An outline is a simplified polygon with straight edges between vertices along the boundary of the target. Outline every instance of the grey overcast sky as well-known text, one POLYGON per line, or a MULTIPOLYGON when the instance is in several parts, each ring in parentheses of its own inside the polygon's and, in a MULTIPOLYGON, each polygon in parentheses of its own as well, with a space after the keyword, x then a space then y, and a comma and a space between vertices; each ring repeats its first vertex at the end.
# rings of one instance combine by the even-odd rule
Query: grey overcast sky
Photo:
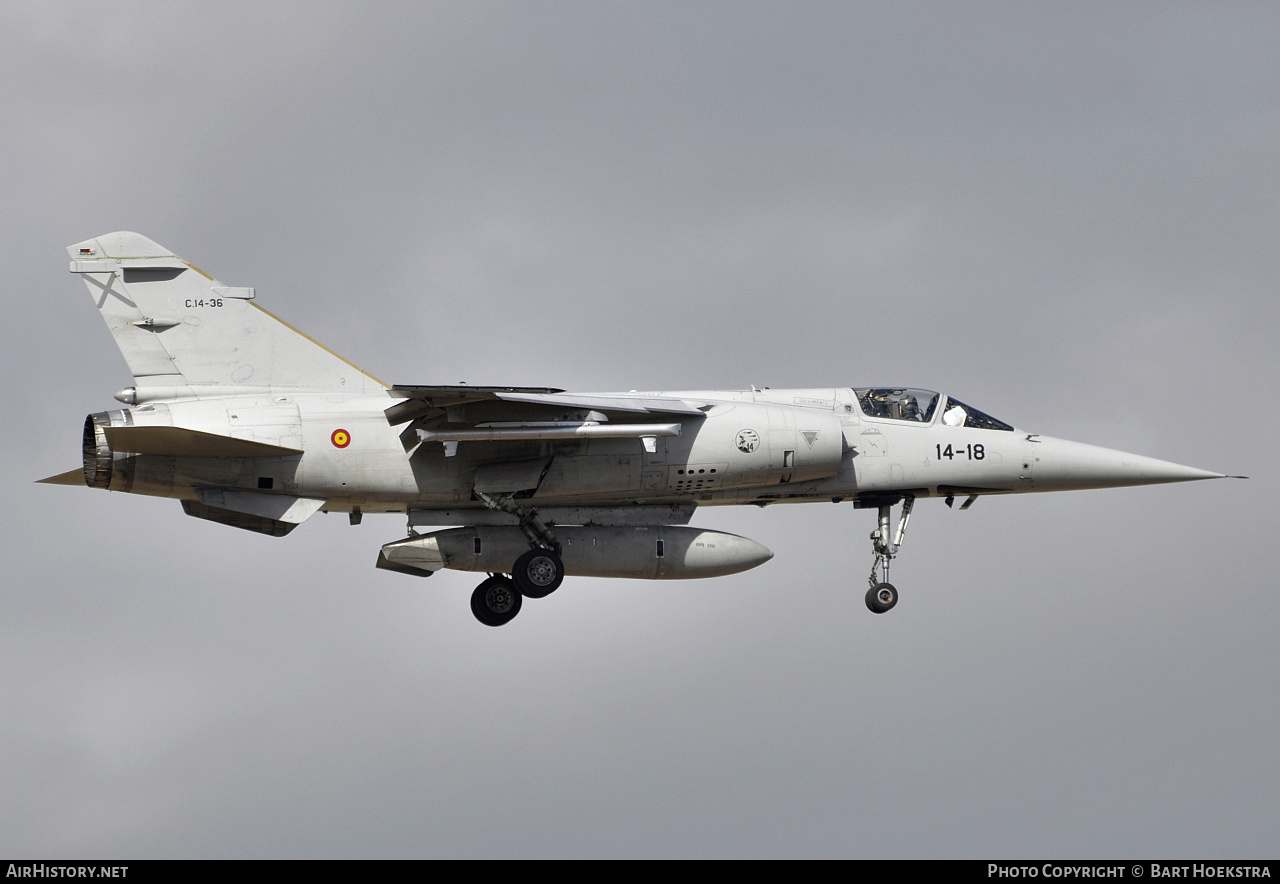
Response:
POLYGON ((55 857, 1276 857, 1280 794, 1276 479, 1265 451, 1280 438, 1276 412, 1280 200, 1280 8, 1271 3, 122 3, 7 2, 0 6, 5 331, 4 588, 0 595, 0 854, 55 857), (79 464, 82 419, 132 380, 82 285, 66 272, 65 245, 120 228, 153 237, 388 382, 551 385, 582 390, 898 384, 940 389, 1019 427, 1253 478, 1247 481, 984 499, 964 513, 922 501, 893 574, 904 600, 883 618, 863 607, 874 516, 844 504, 700 512, 694 524, 746 534, 776 551, 768 565, 727 579, 662 583, 575 579, 502 630, 478 626, 467 607, 473 576, 447 571, 427 582, 374 570, 377 547, 404 534, 403 518, 319 516, 282 540, 186 518, 176 502, 31 483, 79 464))

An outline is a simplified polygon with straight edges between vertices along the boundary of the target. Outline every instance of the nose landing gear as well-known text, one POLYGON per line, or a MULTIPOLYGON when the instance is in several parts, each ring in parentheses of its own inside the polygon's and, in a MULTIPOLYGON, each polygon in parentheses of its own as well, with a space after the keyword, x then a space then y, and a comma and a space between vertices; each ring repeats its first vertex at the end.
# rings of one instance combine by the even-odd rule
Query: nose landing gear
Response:
POLYGON ((878 528, 870 534, 875 555, 869 579, 870 588, 865 597, 866 606, 874 613, 886 613, 898 603, 898 591, 889 581, 889 565, 900 549, 914 504, 915 496, 908 495, 903 499, 901 515, 896 531, 890 534, 892 501, 878 506, 878 528), (879 576, 882 571, 883 579, 879 576))

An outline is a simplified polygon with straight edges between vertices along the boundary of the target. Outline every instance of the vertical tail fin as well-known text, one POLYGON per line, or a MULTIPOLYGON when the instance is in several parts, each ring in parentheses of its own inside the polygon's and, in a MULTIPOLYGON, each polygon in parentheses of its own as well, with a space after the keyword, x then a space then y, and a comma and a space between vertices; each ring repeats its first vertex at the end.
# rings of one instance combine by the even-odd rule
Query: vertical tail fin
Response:
POLYGON ((84 280, 140 388, 200 385, 307 387, 339 389, 352 394, 379 391, 387 386, 255 304, 253 288, 228 287, 144 236, 129 232, 115 232, 70 246, 71 270, 84 280))

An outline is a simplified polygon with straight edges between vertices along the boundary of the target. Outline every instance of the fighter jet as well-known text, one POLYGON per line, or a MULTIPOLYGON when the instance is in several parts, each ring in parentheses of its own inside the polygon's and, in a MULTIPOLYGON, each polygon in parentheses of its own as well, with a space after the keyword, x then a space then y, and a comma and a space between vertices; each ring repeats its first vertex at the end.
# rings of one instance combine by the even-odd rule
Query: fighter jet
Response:
POLYGON ((1178 482, 1225 477, 1218 473, 1027 432, 952 397, 925 389, 885 386, 717 391, 580 393, 541 387, 387 385, 260 307, 253 288, 228 286, 142 235, 119 231, 69 246, 70 270, 84 281, 136 381, 114 395, 126 407, 88 415, 84 422, 82 467, 41 481, 178 499, 190 517, 282 537, 317 512, 346 512, 354 525, 367 513, 406 514, 408 535, 381 546, 376 567, 425 578, 444 568, 487 573, 470 598, 474 617, 489 627, 511 622, 526 599, 543 598, 558 589, 566 575, 666 579, 723 576, 755 568, 773 557, 767 548, 748 538, 689 526, 698 507, 842 501, 878 512, 866 605, 874 613, 888 612, 899 600, 888 574, 917 499, 938 498, 965 511, 981 496, 1178 482))

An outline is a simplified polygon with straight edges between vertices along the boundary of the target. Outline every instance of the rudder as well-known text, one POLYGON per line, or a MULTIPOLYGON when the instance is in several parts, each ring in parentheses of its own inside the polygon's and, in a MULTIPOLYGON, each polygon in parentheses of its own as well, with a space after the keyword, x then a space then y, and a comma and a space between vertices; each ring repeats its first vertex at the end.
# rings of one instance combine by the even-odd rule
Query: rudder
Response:
POLYGON ((386 385, 258 306, 252 288, 229 287, 144 236, 129 232, 115 232, 69 246, 70 269, 84 280, 140 388, 204 385, 266 387, 320 387, 356 394, 382 391, 386 385))

